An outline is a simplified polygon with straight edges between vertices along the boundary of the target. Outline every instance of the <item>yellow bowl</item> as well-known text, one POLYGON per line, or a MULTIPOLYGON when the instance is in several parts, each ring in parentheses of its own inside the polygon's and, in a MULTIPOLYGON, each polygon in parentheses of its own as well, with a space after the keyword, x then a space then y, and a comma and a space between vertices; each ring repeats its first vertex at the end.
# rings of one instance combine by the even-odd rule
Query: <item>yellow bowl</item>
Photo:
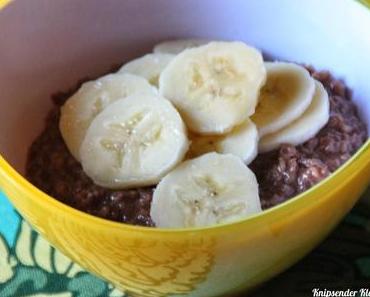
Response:
MULTIPOLYGON (((126 1, 105 0, 103 7, 99 0, 83 1, 59 1, 39 0, 38 8, 26 1, 16 1, 0 12, 0 87, 1 91, 0 116, 2 123, 0 130, 0 186, 24 218, 54 246, 86 269, 134 295, 145 296, 161 296, 169 294, 189 294, 193 296, 216 296, 251 289, 277 274, 299 260, 320 242, 351 208, 369 183, 370 175, 370 141, 333 175, 306 192, 289 201, 253 217, 234 223, 205 228, 174 230, 164 230, 133 226, 107 221, 78 211, 59 202, 31 185, 22 175, 27 148, 42 126, 42 120, 50 107, 46 98, 52 91, 63 89, 87 74, 96 75, 112 64, 145 52, 157 41, 168 37, 190 35, 214 38, 232 38, 244 40, 284 59, 305 61, 333 70, 344 76, 353 88, 363 117, 368 120, 370 112, 370 87, 366 85, 370 67, 366 54, 370 52, 370 42, 360 38, 361 29, 348 24, 342 29, 335 26, 343 23, 342 18, 332 21, 333 30, 328 30, 327 19, 320 20, 321 15, 329 14, 331 7, 324 5, 318 7, 313 1, 299 2, 292 0, 282 9, 276 1, 195 1, 176 1, 164 0, 148 2, 144 0, 126 1), (322 47, 307 48, 309 38, 315 45, 319 39, 322 47), (342 30, 359 30, 351 36, 345 36, 342 30), (356 51, 356 56, 349 58, 343 55, 350 50, 356 51), (329 47, 336 39, 336 51, 334 56, 329 47), (286 32, 295 33, 294 38, 287 36, 286 32), (312 37, 308 38, 306 32, 312 32, 312 37), (273 13, 274 25, 270 22, 273 13)), ((366 28, 370 28, 370 14, 358 4, 347 0, 335 0, 336 9, 346 15, 355 14, 358 22, 366 28)))

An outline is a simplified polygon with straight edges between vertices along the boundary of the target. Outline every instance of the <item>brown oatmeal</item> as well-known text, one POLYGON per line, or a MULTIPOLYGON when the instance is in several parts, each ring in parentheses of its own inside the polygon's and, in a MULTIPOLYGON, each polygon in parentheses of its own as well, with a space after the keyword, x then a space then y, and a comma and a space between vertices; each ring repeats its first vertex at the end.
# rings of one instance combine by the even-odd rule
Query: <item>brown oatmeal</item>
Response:
MULTIPOLYGON (((322 82, 329 94, 330 100, 330 119, 326 126, 313 138, 300 146, 284 145, 278 150, 268 153, 259 155, 250 166, 255 173, 259 183, 260 196, 263 210, 276 205, 306 190, 327 176, 350 158, 367 139, 367 130, 365 125, 359 118, 355 104, 351 100, 351 94, 342 82, 333 78, 328 72, 317 72, 308 66, 308 69, 315 78, 322 82)), ((111 220, 137 225, 154 226, 149 213, 152 196, 154 187, 141 188, 129 190, 112 190, 103 188, 94 184, 90 178, 84 173, 79 163, 72 157, 64 143, 58 127, 60 112, 60 107, 76 89, 66 93, 60 93, 53 96, 55 106, 47 118, 45 129, 32 145, 29 151, 26 172, 28 179, 39 188, 62 202, 87 213, 111 220)))

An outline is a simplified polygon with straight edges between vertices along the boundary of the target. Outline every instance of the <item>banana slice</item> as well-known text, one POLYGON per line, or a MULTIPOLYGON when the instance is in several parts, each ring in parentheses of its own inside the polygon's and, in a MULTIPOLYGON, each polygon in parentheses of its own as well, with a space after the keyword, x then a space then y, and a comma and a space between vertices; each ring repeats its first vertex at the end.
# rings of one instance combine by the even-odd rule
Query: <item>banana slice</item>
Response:
POLYGON ((164 175, 182 160, 188 148, 188 141, 184 124, 180 116, 171 103, 158 95, 137 93, 113 103, 109 106, 95 118, 88 129, 80 150, 82 166, 87 175, 92 178, 95 183, 104 187, 115 189, 119 189, 156 184, 164 175))
POLYGON ((281 144, 286 143, 297 145, 301 144, 314 137, 329 120, 329 98, 325 89, 321 83, 315 80, 315 93, 312 102, 303 114, 303 115, 285 127, 275 133, 266 135, 260 140, 259 147, 259 152, 267 152, 278 148, 281 144))
POLYGON ((97 80, 84 83, 78 91, 70 98, 69 98, 61 109, 61 116, 59 126, 62 135, 69 150, 76 160, 80 160, 79 152, 81 144, 85 136, 86 132, 92 120, 111 103, 118 99, 123 98, 138 92, 148 94, 157 93, 156 89, 149 84, 146 80, 140 77, 129 74, 110 74, 100 78, 97 80))
POLYGON ((266 73, 261 54, 255 49, 240 42, 212 42, 207 45, 192 49, 186 50, 175 57, 162 73, 160 77, 160 93, 166 98, 173 102, 182 115, 190 130, 200 134, 224 134, 245 121, 249 115, 253 114, 256 106, 260 88, 265 82, 266 73))
POLYGON ((210 153, 197 158, 184 162, 162 179, 155 189, 151 206, 150 214, 157 227, 168 228, 196 227, 212 225, 222 223, 231 222, 248 216, 260 212, 261 208, 258 191, 258 186, 256 178, 254 174, 238 157, 231 155, 224 155, 216 153, 210 153))
POLYGON ((202 39, 179 39, 177 40, 171 40, 165 41, 156 45, 153 50, 154 53, 167 53, 176 55, 185 50, 186 49, 197 47, 207 44, 211 41, 210 40, 202 39))
POLYGON ((296 64, 279 62, 265 62, 267 73, 267 81, 261 91, 258 105, 255 113, 251 118, 256 125, 260 136, 275 132, 279 130, 293 121, 303 114, 311 102, 315 88, 314 80, 306 69, 296 64))
POLYGON ((122 66, 119 72, 125 73, 129 73, 137 75, 143 77, 149 81, 149 83, 157 87, 158 87, 158 80, 161 73, 164 69, 175 56, 170 54, 154 53, 156 54, 148 54, 144 56, 137 59, 131 61, 122 66))
POLYGON ((236 127, 230 133, 220 136, 207 136, 193 135, 191 138, 191 145, 187 155, 189 158, 193 158, 209 152, 216 152, 224 154, 231 154, 239 157, 243 160, 245 164, 249 164, 257 156, 258 150, 258 141, 259 139, 256 127, 251 120, 247 119, 244 123, 236 127))

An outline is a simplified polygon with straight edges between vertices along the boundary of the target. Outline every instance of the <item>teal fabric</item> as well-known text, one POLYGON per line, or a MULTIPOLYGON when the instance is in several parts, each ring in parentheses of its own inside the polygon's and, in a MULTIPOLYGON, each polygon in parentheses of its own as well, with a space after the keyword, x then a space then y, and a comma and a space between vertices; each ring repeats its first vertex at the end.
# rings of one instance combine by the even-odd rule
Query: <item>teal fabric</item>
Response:
POLYGON ((86 272, 79 266, 71 261, 49 245, 50 244, 29 227, 29 225, 23 221, 13 208, 4 195, 0 193, 0 216, 1 220, 0 227, 0 297, 110 297, 121 297, 126 295, 102 280, 86 272))
POLYGON ((1 217, 5 224, 0 224, 0 233, 10 245, 14 244, 15 237, 20 222, 20 218, 19 217, 14 210, 10 203, 9 204, 5 196, 5 195, 0 192, 0 219, 1 217))

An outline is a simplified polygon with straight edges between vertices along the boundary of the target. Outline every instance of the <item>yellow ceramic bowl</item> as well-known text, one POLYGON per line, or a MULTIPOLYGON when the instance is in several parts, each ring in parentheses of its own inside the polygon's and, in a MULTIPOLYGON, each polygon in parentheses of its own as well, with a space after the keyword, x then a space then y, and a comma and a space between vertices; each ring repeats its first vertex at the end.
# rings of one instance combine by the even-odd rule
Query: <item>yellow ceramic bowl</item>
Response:
POLYGON ((140 0, 131 1, 97 0, 81 1, 71 0, 59 1, 39 0, 35 2, 17 0, 0 12, 0 116, 2 123, 0 127, 0 187, 27 221, 57 248, 85 268, 121 288, 139 296, 158 296, 188 293, 192 296, 216 296, 250 289, 279 273, 300 259, 320 242, 351 208, 369 183, 370 169, 370 141, 366 143, 357 154, 329 178, 292 200, 248 219, 231 224, 198 229, 164 230, 133 226, 111 222, 86 214, 66 206, 34 187, 22 176, 27 148, 42 126, 45 115, 50 106, 48 99, 51 92, 67 88, 83 76, 100 74, 113 64, 143 53, 159 40, 176 36, 192 36, 243 40, 284 59, 308 62, 322 68, 327 68, 344 77, 353 89, 357 104, 361 106, 361 115, 368 121, 370 113, 369 59, 370 41, 362 38, 370 24, 370 14, 357 3, 347 0, 330 0, 330 5, 317 1, 283 1, 287 6, 281 7, 281 1, 259 0, 254 1, 204 0, 175 1, 167 0, 150 1, 140 0), (353 17, 353 22, 343 22, 343 17, 353 17), (329 13, 334 2, 337 14, 329 13), (348 55, 352 50, 357 55, 348 55), (331 14, 330 22, 325 18, 331 14))

